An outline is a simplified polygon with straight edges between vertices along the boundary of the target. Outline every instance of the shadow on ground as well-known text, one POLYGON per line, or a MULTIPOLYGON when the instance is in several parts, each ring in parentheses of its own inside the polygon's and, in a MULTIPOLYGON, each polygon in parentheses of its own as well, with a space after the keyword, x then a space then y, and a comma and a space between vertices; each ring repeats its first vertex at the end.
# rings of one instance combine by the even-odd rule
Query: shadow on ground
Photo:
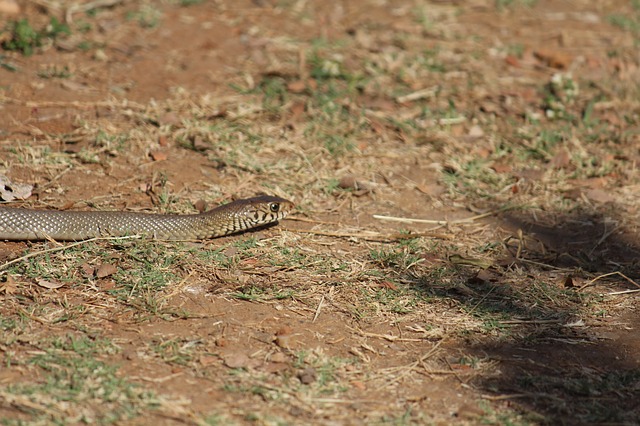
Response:
POLYGON ((487 314, 505 318, 493 326, 503 327, 501 337, 490 342, 472 342, 464 349, 477 357, 499 362, 498 374, 493 377, 475 380, 472 384, 490 398, 507 401, 545 423, 562 424, 636 424, 640 413, 640 337, 637 333, 638 319, 634 314, 618 315, 617 308, 633 306, 634 293, 610 295, 606 293, 639 289, 632 281, 640 277, 640 269, 637 262, 640 247, 633 242, 634 237, 617 226, 625 221, 612 215, 577 214, 572 216, 554 215, 552 225, 542 225, 542 218, 527 217, 526 213, 511 213, 501 217, 498 225, 514 235, 504 240, 503 257, 484 273, 478 273, 478 268, 463 266, 461 271, 470 277, 466 283, 472 293, 447 292, 446 297, 454 298, 480 318, 487 314), (605 302, 606 311, 593 312, 591 301, 605 302), (593 278, 612 273, 592 283, 593 278))

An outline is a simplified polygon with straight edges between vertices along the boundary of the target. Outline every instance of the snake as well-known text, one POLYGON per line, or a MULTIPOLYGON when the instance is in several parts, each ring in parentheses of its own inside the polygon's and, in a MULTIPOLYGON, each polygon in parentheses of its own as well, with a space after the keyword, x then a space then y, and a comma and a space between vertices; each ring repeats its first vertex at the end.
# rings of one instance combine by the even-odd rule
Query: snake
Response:
POLYGON ((237 200, 198 214, 158 214, 122 211, 71 211, 41 210, 0 207, 0 240, 40 240, 79 241, 97 237, 113 237, 139 235, 160 240, 199 240, 220 237, 245 231, 275 223, 288 215, 294 206, 291 201, 275 196, 262 195, 255 197, 237 200))

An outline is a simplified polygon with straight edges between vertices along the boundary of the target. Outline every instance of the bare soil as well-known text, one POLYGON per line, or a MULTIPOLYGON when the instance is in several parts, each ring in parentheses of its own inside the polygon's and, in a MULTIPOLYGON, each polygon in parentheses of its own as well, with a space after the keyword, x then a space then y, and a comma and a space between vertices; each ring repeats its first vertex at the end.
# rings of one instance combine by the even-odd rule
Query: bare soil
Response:
MULTIPOLYGON (((211 205, 267 192, 296 202, 296 212, 275 227, 209 241, 177 242, 108 239, 78 244, 47 242, 0 242, 0 419, 2 424, 102 423, 148 424, 637 424, 640 417, 640 346, 638 308, 640 109, 640 4, 636 1, 442 1, 346 0, 334 2, 292 1, 18 1, 20 13, 0 15, 5 30, 0 41, 12 40, 11 25, 24 17, 35 30, 45 29, 53 17, 68 25, 69 33, 46 37, 30 56, 6 47, 0 55, 0 173, 14 182, 33 185, 33 196, 10 207, 123 210, 187 213, 201 200, 211 205)), ((0 0, 0 13, 12 3, 0 0)))

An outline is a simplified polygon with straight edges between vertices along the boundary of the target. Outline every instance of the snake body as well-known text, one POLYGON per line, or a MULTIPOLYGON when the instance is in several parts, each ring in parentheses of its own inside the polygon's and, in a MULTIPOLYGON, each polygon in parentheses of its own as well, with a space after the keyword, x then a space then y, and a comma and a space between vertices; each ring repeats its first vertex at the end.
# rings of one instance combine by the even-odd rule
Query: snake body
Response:
POLYGON ((271 196, 260 196, 236 201, 221 206, 204 213, 187 215, 155 214, 115 211, 69 211, 37 210, 0 207, 0 240, 41 240, 48 239, 77 241, 95 237, 112 236, 141 235, 162 240, 187 240, 213 238, 244 231, 275 222, 286 217, 293 207, 293 203, 285 199, 271 196))

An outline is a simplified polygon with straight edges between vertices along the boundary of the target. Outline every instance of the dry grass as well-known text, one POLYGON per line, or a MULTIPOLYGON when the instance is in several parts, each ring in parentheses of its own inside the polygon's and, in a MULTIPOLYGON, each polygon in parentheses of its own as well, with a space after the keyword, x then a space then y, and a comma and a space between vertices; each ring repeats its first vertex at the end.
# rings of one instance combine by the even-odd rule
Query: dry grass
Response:
MULTIPOLYGON (((39 2, 51 13, 55 10, 73 18, 72 31, 94 46, 79 57, 69 76, 41 76, 43 96, 17 96, 18 81, 0 89, 0 106, 17 118, 6 121, 0 171, 16 181, 37 183, 36 196, 23 204, 38 207, 147 210, 186 213, 201 199, 212 205, 227 199, 264 192, 296 200, 296 214, 278 227, 215 241, 172 243, 107 237, 74 244, 10 244, 0 247, 0 355, 0 416, 5 424, 69 422, 158 422, 195 424, 354 423, 424 424, 454 421, 461 424, 626 423, 637 417, 638 369, 628 351, 640 348, 634 338, 638 243, 637 161, 640 103, 636 102, 638 67, 633 45, 639 35, 633 28, 606 24, 607 10, 587 11, 599 17, 598 29, 619 42, 614 52, 597 32, 584 32, 584 15, 562 15, 573 60, 567 62, 565 49, 530 37, 531 28, 542 34, 552 23, 550 11, 529 2, 505 2, 479 9, 445 3, 393 2, 385 6, 362 1, 341 12, 333 6, 286 2, 270 7, 164 3, 86 2, 78 9, 68 3, 39 2), (204 75, 214 88, 206 91, 188 79, 171 86, 166 96, 129 89, 115 96, 96 79, 97 98, 76 91, 57 101, 57 80, 81 84, 95 67, 97 49, 115 58, 124 47, 100 44, 99 24, 105 28, 114 19, 153 54, 164 29, 186 31, 183 23, 239 25, 248 47, 243 51, 220 44, 201 74, 195 67, 199 56, 180 44, 164 46, 157 71, 179 76, 185 65, 194 81, 204 75), (494 20, 516 35, 510 39, 491 31, 494 20), (319 23, 316 37, 304 32, 309 22, 319 23), (539 23, 522 22, 523 13, 542 17, 539 23), (589 49, 574 40, 589 33, 589 49), (101 7, 97 16, 79 13, 101 7)), ((35 72, 41 61, 56 61, 61 53, 44 49, 29 59, 7 51, 2 59, 35 72)), ((132 80, 165 82, 132 65, 132 80)), ((208 32, 187 32, 198 43, 210 42, 208 32)), ((117 73, 114 61, 102 64, 117 73)), ((625 4, 633 18, 639 11, 625 4)))

